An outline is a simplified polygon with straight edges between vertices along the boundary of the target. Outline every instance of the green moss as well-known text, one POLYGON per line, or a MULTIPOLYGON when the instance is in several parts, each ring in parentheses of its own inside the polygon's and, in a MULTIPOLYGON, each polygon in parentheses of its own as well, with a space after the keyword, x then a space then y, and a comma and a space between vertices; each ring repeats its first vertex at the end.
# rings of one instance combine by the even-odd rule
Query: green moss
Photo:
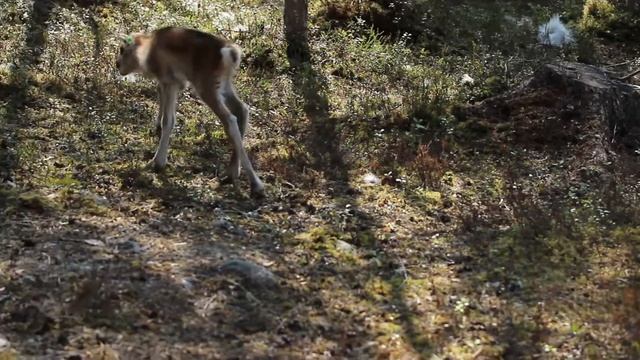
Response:
POLYGON ((224 129, 217 129, 212 132, 212 136, 214 139, 221 140, 226 140, 226 135, 224 131, 224 129))
POLYGON ((460 180, 459 178, 455 173, 451 171, 447 171, 442 177, 441 182, 442 180, 442 183, 448 186, 454 186, 461 181, 460 180))
POLYGON ((492 131, 493 125, 483 120, 472 119, 459 123, 455 128, 455 134, 462 139, 467 139, 471 140, 486 136, 492 131))
POLYGON ((580 21, 580 28, 584 31, 605 31, 616 18, 616 10, 614 5, 609 0, 587 0, 584 5, 582 17, 580 21))
POLYGON ((93 215, 106 215, 109 209, 106 205, 105 201, 96 195, 86 191, 75 191, 71 189, 65 189, 59 193, 59 201, 64 204, 66 208, 81 209, 86 212, 93 215))
POLYGON ((430 282, 426 279, 421 279, 409 278, 404 281, 404 285, 407 291, 410 291, 419 294, 431 288, 430 282))
POLYGON ((393 285, 379 277, 374 277, 366 282, 364 289, 366 294, 371 298, 377 301, 388 300, 392 296, 393 292, 393 285))
POLYGON ((612 233, 612 237, 615 242, 622 244, 627 244, 640 245, 640 227, 620 227, 615 229, 614 229, 612 233))
POLYGON ((315 227, 305 232, 296 235, 294 238, 296 240, 300 243, 308 244, 309 246, 313 246, 313 244, 321 243, 325 242, 333 237, 331 230, 329 228, 322 226, 318 226, 320 227, 315 227))
POLYGON ((306 232, 298 234, 291 239, 295 244, 309 250, 313 250, 317 252, 325 252, 340 261, 355 264, 361 264, 364 263, 356 251, 348 251, 336 246, 336 244, 339 240, 349 243, 353 242, 351 234, 344 234, 338 233, 325 226, 321 226, 319 227, 315 227, 306 232))
POLYGON ((403 329, 401 325, 391 322, 381 322, 377 324, 376 329, 379 335, 384 335, 388 336, 401 334, 403 331, 403 329))
POLYGON ((62 177, 50 177, 45 180, 45 185, 68 187, 76 186, 82 184, 76 179, 74 179, 72 174, 67 173, 62 177))
POLYGON ((10 349, 8 350, 0 350, 0 360, 14 360, 18 359, 18 355, 14 350, 10 349))
POLYGON ((424 189, 425 190, 420 190, 417 192, 420 199, 428 204, 429 206, 434 207, 441 207, 442 205, 442 194, 439 192, 435 191, 431 191, 424 189))
POLYGON ((506 185, 503 179, 501 178, 496 178, 491 181, 490 185, 487 189, 488 192, 492 198, 499 199, 503 198, 506 189, 506 185))
POLYGON ((58 204, 57 204, 43 195, 37 192, 33 191, 20 193, 16 196, 10 196, 10 200, 13 200, 14 206, 14 210, 25 210, 32 211, 38 213, 46 213, 55 210, 59 208, 58 204))
POLYGON ((373 232, 369 231, 361 231, 356 233, 356 235, 354 239, 355 244, 361 247, 366 248, 373 248, 376 246, 377 242, 377 238, 375 234, 373 232))

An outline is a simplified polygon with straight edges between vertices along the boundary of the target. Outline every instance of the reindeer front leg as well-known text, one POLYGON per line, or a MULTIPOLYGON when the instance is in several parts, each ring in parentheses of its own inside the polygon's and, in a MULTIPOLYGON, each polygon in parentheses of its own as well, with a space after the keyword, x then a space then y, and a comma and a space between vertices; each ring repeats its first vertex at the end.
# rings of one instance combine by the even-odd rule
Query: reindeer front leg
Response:
POLYGON ((174 84, 161 84, 161 101, 160 108, 162 113, 161 124, 161 134, 159 144, 151 164, 156 171, 162 170, 166 165, 168 161, 168 153, 171 133, 175 124, 177 97, 180 87, 174 84))

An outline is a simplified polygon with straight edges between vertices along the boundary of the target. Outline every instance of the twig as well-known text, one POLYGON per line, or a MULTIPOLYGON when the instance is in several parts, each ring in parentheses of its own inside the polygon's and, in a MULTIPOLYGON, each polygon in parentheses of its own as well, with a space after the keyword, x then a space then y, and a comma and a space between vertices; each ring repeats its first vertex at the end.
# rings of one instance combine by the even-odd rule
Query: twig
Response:
POLYGON ((604 64, 605 67, 618 67, 630 64, 634 61, 632 60, 622 62, 613 64, 604 64))
POLYGON ((631 73, 623 77, 619 78, 618 79, 618 80, 625 81, 637 75, 638 74, 640 74, 640 68, 637 69, 631 73))

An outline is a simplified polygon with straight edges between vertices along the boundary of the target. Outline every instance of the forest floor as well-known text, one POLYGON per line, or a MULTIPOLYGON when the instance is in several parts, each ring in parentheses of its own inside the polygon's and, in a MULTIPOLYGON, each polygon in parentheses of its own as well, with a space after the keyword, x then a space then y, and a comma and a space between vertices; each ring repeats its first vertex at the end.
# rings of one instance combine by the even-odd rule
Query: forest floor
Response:
MULTIPOLYGON (((381 108, 416 94, 384 87, 391 67, 373 71, 354 54, 366 42, 370 61, 389 61, 399 49, 376 38, 360 41, 340 29, 326 38, 314 27, 312 49, 319 65, 295 69, 282 64, 283 45, 277 36, 257 43, 244 38, 247 63, 239 73, 239 91, 253 109, 247 141, 249 152, 268 188, 265 200, 251 200, 245 180, 240 193, 217 180, 230 154, 219 121, 187 90, 182 96, 167 169, 159 174, 143 168, 154 152, 155 87, 141 79, 125 81, 115 76, 116 30, 131 31, 119 15, 139 16, 137 24, 181 23, 197 25, 210 19, 181 8, 179 19, 171 2, 140 1, 138 14, 132 5, 104 1, 88 7, 81 1, 39 1, 0 5, 6 30, 0 40, 0 359, 27 358, 103 359, 278 358, 484 359, 505 358, 632 358, 640 355, 640 244, 639 159, 633 149, 612 142, 598 116, 577 107, 569 95, 555 88, 503 97, 498 110, 476 104, 464 119, 451 119, 443 133, 408 124, 410 116, 394 109, 368 114, 371 99, 383 98, 381 108), (326 51, 343 58, 338 67, 321 55, 326 51), (409 143, 421 130, 424 141, 409 143)), ((267 15, 238 31, 267 35, 280 30, 267 15)), ((247 3, 275 16, 277 5, 247 3)), ((618 55, 637 51, 625 48, 618 55)))

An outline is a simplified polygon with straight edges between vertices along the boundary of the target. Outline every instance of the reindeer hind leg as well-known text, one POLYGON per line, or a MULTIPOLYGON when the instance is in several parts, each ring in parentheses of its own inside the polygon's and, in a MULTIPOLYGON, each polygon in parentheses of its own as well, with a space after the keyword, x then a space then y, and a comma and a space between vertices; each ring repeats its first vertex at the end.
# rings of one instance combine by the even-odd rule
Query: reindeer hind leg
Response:
POLYGON ((165 111, 166 102, 165 95, 164 86, 160 85, 158 87, 158 94, 159 110, 154 124, 155 128, 155 134, 158 139, 160 139, 162 132, 162 124, 165 111))
MULTIPOLYGON (((243 139, 248 127, 249 111, 248 106, 240 100, 232 86, 229 83, 225 88, 224 99, 225 97, 225 104, 230 111, 238 120, 238 126, 241 137, 243 139)), ((239 176, 241 162, 238 154, 234 148, 227 171, 227 176, 231 178, 239 176)))
MULTIPOLYGON (((242 136, 237 116, 232 113, 226 104, 225 98, 219 83, 214 87, 200 88, 199 93, 204 102, 207 104, 220 119, 229 138, 234 152, 239 159, 247 174, 251 184, 252 191, 252 195, 259 197, 264 196, 264 185, 257 175, 252 165, 244 148, 242 136)), ((232 177, 231 181, 237 186, 239 182, 239 172, 233 171, 230 174, 232 177)))

